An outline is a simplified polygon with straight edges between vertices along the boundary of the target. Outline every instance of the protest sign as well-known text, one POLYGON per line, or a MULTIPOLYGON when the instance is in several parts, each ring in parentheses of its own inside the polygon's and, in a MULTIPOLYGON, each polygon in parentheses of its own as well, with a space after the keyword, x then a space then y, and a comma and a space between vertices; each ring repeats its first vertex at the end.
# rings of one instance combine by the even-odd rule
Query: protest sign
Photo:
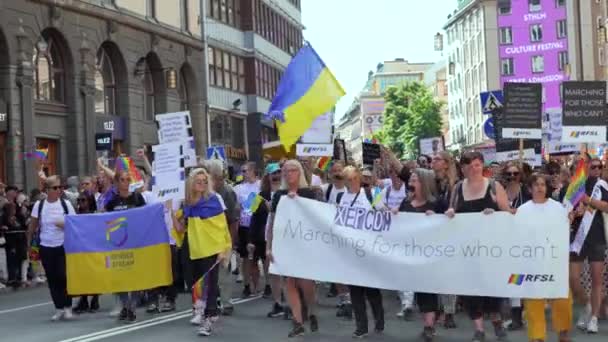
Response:
POLYGON ((435 155, 439 152, 443 151, 444 149, 443 137, 432 137, 434 138, 420 139, 420 154, 431 156, 435 155))
POLYGON ((502 138, 529 139, 541 139, 542 135, 541 123, 542 113, 542 85, 539 83, 506 83, 504 86, 505 107, 504 108, 505 115, 503 119, 502 130, 502 138))
POLYGON ((605 142, 607 135, 606 126, 608 117, 606 114, 606 81, 569 81, 563 83, 563 95, 562 138, 563 142, 574 143, 605 142))
POLYGON ((333 205, 297 197, 293 199, 285 197, 279 203, 274 223, 272 251, 274 259, 269 272, 280 275, 327 282, 393 290, 408 290, 420 292, 464 295, 524 298, 566 298, 568 293, 569 226, 566 211, 559 205, 535 211, 522 212, 515 215, 499 212, 489 215, 480 213, 458 214, 452 219, 440 214, 428 216, 416 213, 400 213, 394 216, 391 212, 371 211, 354 207, 337 208, 333 205))
POLYGON ((194 140, 192 133, 192 129, 190 116, 190 112, 186 111, 184 112, 180 112, 161 114, 156 115, 156 119, 158 127, 158 138, 160 144, 173 143, 182 143, 182 152, 185 167, 191 167, 196 166, 197 161, 194 140))
POLYGON ((368 165, 374 165, 374 161, 381 158, 381 149, 379 144, 367 143, 364 142, 362 148, 362 152, 363 164, 368 165))

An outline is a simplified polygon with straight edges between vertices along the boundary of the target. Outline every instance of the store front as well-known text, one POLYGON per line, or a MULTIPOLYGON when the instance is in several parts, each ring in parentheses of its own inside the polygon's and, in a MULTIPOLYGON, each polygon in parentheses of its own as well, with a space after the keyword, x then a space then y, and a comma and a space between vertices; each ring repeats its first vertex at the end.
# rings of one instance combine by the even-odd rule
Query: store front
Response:
POLYGON ((95 133, 112 133, 112 149, 110 153, 110 157, 117 156, 125 152, 126 142, 126 121, 124 117, 112 115, 101 115, 97 114, 96 117, 96 128, 95 133))

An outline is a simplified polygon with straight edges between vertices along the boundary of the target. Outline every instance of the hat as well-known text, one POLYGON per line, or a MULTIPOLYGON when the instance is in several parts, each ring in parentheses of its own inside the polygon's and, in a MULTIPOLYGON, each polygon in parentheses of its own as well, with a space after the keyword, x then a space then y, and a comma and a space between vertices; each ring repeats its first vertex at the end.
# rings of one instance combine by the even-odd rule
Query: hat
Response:
POLYGON ((271 163, 266 166, 265 171, 266 174, 271 174, 280 171, 281 169, 278 163, 271 163))

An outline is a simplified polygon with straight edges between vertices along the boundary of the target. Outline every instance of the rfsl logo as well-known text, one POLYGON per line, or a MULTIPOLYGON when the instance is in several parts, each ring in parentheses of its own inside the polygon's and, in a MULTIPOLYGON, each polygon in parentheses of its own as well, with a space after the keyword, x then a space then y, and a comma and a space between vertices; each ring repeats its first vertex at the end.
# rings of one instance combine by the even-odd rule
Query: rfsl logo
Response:
POLYGON ((554 276, 550 274, 511 274, 508 280, 508 284, 520 286, 525 282, 554 282, 554 276))
POLYGON ((325 147, 304 147, 303 151, 305 152, 303 153, 323 152, 326 152, 327 150, 327 148, 325 147))
POLYGON ((531 135, 531 133, 527 131, 515 131, 514 130, 513 135, 517 137, 522 136, 527 136, 531 135))
POLYGON ((577 138, 580 136, 598 136, 598 132, 594 131, 572 131, 570 135, 570 137, 577 138))

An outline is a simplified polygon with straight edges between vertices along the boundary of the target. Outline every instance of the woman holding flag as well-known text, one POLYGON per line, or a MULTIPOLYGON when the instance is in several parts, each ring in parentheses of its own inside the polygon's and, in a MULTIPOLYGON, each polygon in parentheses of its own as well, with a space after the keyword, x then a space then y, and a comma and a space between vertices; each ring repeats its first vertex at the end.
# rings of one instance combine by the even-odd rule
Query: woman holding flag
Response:
POLYGON ((196 280, 192 290, 193 295, 194 317, 190 322, 201 325, 197 333, 202 336, 211 336, 213 323, 217 321, 219 317, 217 306, 219 272, 218 264, 228 260, 227 255, 231 250, 232 245, 227 218, 225 214, 226 207, 221 196, 212 191, 211 177, 205 169, 198 168, 191 171, 186 182, 186 197, 184 206, 173 220, 177 230, 181 232, 185 231, 184 239, 187 243, 191 263, 192 279, 196 280))

